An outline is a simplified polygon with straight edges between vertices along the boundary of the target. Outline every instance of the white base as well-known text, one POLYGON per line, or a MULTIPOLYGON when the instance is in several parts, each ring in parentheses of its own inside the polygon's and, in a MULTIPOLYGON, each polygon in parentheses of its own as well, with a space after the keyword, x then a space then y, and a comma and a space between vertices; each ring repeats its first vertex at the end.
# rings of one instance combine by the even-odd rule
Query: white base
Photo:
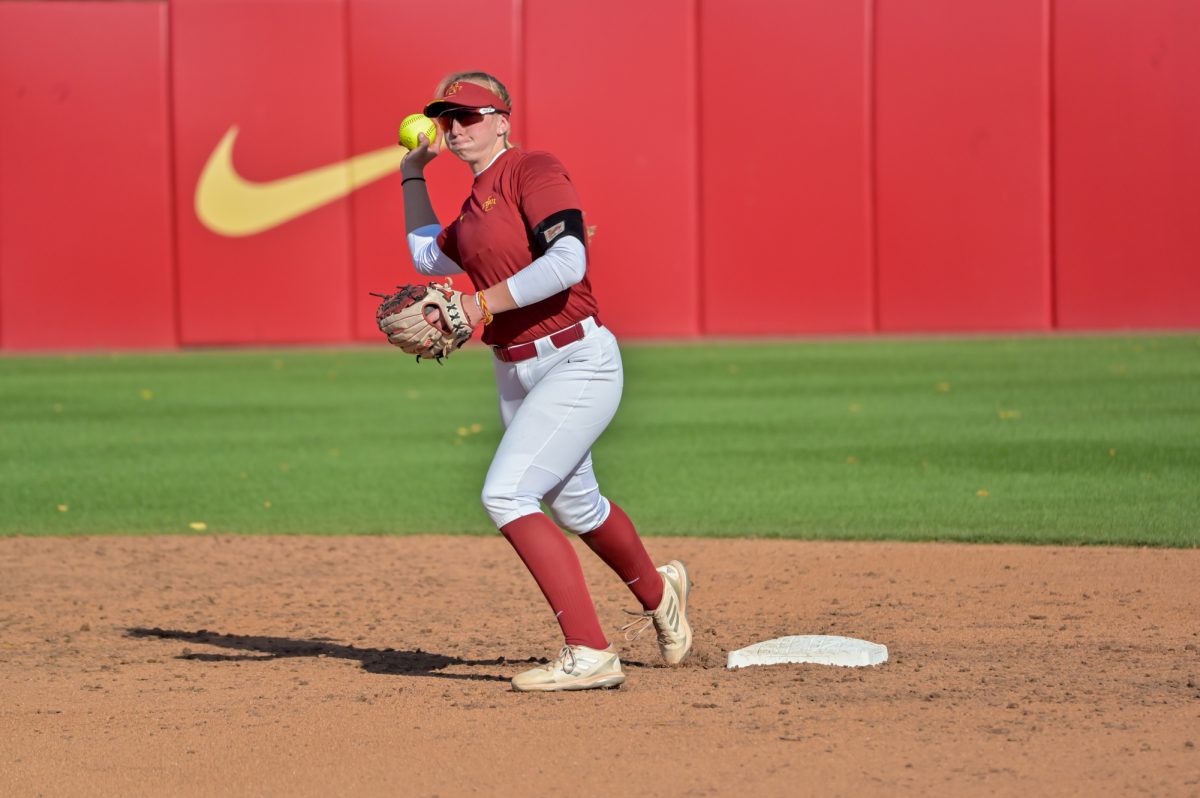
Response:
POLYGON ((726 668, 731 669, 749 666, 794 663, 809 663, 849 667, 872 666, 888 661, 887 646, 853 638, 819 635, 785 636, 761 642, 729 653, 726 668))

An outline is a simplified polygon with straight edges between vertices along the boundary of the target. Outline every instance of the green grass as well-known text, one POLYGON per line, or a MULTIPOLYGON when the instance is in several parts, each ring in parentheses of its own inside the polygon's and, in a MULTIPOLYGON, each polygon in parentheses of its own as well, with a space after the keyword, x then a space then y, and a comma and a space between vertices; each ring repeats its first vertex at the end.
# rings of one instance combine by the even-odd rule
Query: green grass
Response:
MULTIPOLYGON (((596 447, 597 470, 606 492, 625 506, 645 534, 916 539, 1200 546, 1200 337, 1171 336, 765 342, 692 345, 625 345, 626 396, 616 420, 596 447)), ((439 368, 382 348, 0 358, 0 534, 190 533, 193 522, 212 532, 333 533, 494 533, 477 497, 499 432, 488 353, 474 344, 439 368)))

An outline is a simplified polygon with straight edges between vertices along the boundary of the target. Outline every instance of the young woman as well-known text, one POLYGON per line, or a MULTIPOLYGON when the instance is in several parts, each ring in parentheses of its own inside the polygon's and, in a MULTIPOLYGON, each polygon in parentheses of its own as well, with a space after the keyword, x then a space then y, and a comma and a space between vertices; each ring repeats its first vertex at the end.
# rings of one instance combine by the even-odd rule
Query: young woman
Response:
POLYGON ((432 145, 422 134, 421 145, 406 156, 401 168, 408 242, 416 269, 427 276, 466 273, 480 291, 464 303, 471 326, 484 325, 483 342, 492 347, 501 418, 505 431, 484 482, 482 501, 489 515, 532 574, 560 624, 566 643, 551 663, 516 675, 511 682, 517 691, 549 691, 615 687, 625 680, 619 657, 602 630, 575 551, 558 526, 577 534, 629 587, 644 610, 630 627, 655 626, 662 656, 668 664, 679 664, 689 652, 693 636, 685 614, 690 584, 686 568, 678 559, 655 569, 630 518, 600 491, 592 466, 591 447, 616 414, 624 381, 617 340, 601 323, 588 276, 588 243, 581 202, 565 167, 550 153, 525 151, 509 144, 511 100, 503 84, 484 72, 468 72, 446 77, 423 112, 438 122, 440 134, 432 145), (443 228, 432 209, 424 178, 424 168, 445 149, 463 161, 475 175, 472 192, 451 224, 443 228), (540 510, 544 500, 555 520, 540 510))

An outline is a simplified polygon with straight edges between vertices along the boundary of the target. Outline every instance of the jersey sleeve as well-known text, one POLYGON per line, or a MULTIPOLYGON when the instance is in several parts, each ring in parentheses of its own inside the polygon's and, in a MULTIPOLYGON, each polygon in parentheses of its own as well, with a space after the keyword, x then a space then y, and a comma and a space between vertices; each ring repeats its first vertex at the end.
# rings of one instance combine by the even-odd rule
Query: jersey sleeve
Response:
POLYGON ((462 261, 460 257, 457 242, 458 222, 457 220, 441 231, 437 238, 437 245, 441 252, 456 264, 462 265, 462 261))
POLYGON ((552 214, 569 209, 582 209, 579 195, 564 166, 551 153, 537 152, 528 155, 521 163, 517 177, 517 184, 519 191, 519 206, 523 217, 531 230, 552 214))

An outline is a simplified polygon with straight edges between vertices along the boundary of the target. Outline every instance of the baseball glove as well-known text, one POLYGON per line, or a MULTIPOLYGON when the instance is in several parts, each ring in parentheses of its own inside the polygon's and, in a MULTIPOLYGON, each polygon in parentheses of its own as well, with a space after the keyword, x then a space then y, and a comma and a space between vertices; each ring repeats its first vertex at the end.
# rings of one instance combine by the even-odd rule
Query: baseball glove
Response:
POLYGON ((474 329, 463 306, 464 299, 470 299, 465 294, 452 288, 452 281, 448 278, 445 283, 430 282, 426 285, 412 285, 396 286, 399 290, 389 295, 371 294, 383 298, 376 312, 377 326, 387 337, 389 342, 407 353, 416 355, 418 363, 422 358, 434 358, 439 362, 468 341, 474 329))

